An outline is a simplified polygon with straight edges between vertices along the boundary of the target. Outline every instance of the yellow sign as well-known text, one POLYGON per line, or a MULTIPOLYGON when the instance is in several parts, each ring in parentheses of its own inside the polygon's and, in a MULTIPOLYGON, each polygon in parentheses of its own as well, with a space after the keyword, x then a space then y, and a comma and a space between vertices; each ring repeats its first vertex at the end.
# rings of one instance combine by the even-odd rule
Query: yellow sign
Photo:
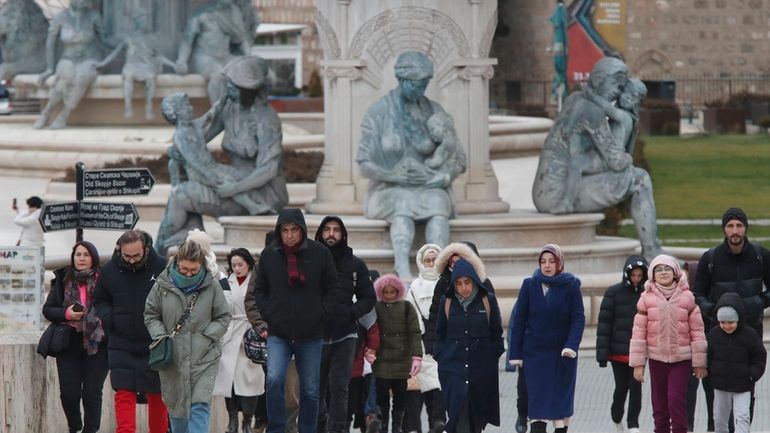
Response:
POLYGON ((627 45, 626 37, 627 27, 627 7, 626 0, 594 0, 595 11, 593 15, 593 25, 595 29, 609 46, 620 54, 625 56, 627 45))

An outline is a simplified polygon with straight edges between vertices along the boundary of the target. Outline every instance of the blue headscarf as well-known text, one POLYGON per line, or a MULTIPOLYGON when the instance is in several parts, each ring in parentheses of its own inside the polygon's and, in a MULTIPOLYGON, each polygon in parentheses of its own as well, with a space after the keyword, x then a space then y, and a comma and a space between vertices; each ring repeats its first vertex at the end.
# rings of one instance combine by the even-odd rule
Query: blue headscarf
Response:
POLYGON ((455 294, 455 296, 465 311, 468 306, 475 298, 480 288, 484 287, 472 265, 467 261, 463 259, 459 259, 453 266, 452 271, 450 288, 455 294), (455 284, 456 280, 463 277, 468 277, 474 282, 474 290, 467 298, 463 298, 455 292, 455 284))

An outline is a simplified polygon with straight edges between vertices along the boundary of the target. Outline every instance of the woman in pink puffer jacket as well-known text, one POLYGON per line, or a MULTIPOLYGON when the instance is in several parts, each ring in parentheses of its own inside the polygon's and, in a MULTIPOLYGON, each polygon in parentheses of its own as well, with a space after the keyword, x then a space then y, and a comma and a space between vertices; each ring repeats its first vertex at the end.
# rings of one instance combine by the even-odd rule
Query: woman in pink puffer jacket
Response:
POLYGON ((634 378, 643 383, 645 362, 649 357, 653 415, 656 433, 683 433, 687 432, 686 395, 689 374, 692 366, 694 376, 700 379, 707 375, 707 346, 701 314, 687 281, 676 259, 666 255, 659 255, 652 260, 648 272, 649 277, 638 303, 630 345, 630 366, 634 368, 634 378))

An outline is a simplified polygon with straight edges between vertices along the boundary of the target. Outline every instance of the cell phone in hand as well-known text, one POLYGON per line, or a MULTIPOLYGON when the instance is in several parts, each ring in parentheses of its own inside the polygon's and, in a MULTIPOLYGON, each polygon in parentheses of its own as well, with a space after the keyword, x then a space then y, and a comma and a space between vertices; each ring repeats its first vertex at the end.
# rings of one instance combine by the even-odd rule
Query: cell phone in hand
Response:
POLYGON ((85 308, 83 305, 77 302, 72 305, 72 310, 75 312, 83 312, 85 308))

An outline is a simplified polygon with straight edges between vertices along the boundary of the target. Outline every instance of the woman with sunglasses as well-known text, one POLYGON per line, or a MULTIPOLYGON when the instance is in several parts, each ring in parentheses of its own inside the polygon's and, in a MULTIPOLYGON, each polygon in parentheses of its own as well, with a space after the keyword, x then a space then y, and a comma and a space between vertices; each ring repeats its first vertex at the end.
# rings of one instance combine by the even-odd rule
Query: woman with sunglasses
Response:
POLYGON ((689 286, 686 274, 682 272, 677 260, 667 255, 659 255, 652 260, 648 269, 648 280, 638 302, 630 346, 629 366, 634 368, 634 379, 643 383, 645 363, 649 360, 654 427, 655 433, 687 433, 686 396, 690 371, 700 380, 707 375, 707 345, 702 317, 689 286))
POLYGON ((222 351, 220 339, 225 334, 231 318, 230 309, 218 282, 206 268, 207 249, 194 240, 187 240, 179 246, 176 256, 159 276, 147 299, 145 306, 145 324, 153 341, 170 334, 179 322, 186 308, 190 309, 189 316, 173 339, 173 359, 171 365, 159 371, 163 399, 168 408, 172 433, 205 433, 209 431, 210 405, 212 393, 222 351))

